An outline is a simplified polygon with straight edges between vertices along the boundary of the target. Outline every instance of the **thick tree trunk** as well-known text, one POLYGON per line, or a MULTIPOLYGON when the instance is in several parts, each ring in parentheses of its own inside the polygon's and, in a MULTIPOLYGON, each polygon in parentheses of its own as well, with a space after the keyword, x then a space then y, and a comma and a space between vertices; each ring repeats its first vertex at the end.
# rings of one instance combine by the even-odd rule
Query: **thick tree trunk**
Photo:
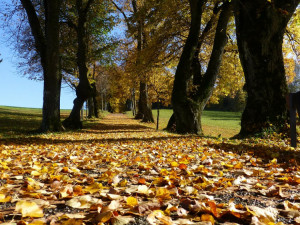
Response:
POLYGON ((197 77, 193 81, 197 88, 191 93, 191 97, 193 100, 195 105, 197 105, 197 109, 198 129, 198 133, 201 134, 203 133, 201 121, 203 111, 207 103, 213 92, 213 91, 222 61, 222 58, 227 41, 227 26, 232 15, 232 7, 231 3, 224 3, 219 17, 216 29, 213 47, 209 62, 206 71, 204 75, 200 77, 201 72, 200 63, 195 63, 196 69, 191 70, 197 72, 192 75, 197 77))
POLYGON ((135 118, 138 119, 142 119, 142 122, 154 122, 154 120, 151 108, 148 101, 148 95, 147 84, 143 82, 140 82, 140 91, 138 105, 138 112, 135 118))
MULTIPOLYGON (((201 21, 201 11, 195 11, 191 10, 192 16, 192 20, 189 37, 187 38, 185 49, 186 47, 190 52, 183 52, 181 59, 176 72, 172 99, 174 109, 174 113, 169 122, 167 129, 171 130, 175 128, 177 133, 188 133, 203 134, 201 122, 202 113, 208 100, 212 94, 221 63, 222 57, 227 40, 226 32, 228 23, 232 13, 230 3, 224 3, 222 6, 222 10, 219 17, 215 35, 213 48, 206 72, 203 76, 201 73, 201 66, 199 60, 199 53, 201 50, 201 45, 203 41, 203 36, 207 33, 203 33, 200 40, 196 39, 196 33, 199 37, 199 25, 201 21), (187 83, 191 78, 193 75, 193 84, 195 87, 193 91, 189 93, 187 90, 187 83), (194 55, 190 56, 193 51, 194 55)), ((202 3, 198 3, 198 7, 202 7, 202 3)), ((204 31, 206 32, 208 25, 204 31)))
POLYGON ((237 37, 240 58, 243 68, 246 82, 247 100, 246 106, 242 116, 240 136, 245 136, 259 133, 273 125, 280 126, 286 119, 287 114, 285 97, 287 93, 287 87, 282 52, 282 48, 283 36, 288 22, 300 0, 295 1, 293 0, 272 2, 257 0, 246 0, 237 2, 235 10, 237 37))
POLYGON ((79 84, 76 89, 76 98, 74 102, 73 108, 69 117, 62 123, 66 128, 75 129, 82 129, 82 124, 80 120, 80 111, 82 107, 84 102, 90 97, 92 93, 92 89, 87 76, 88 70, 86 65, 87 61, 86 53, 87 55, 86 36, 86 29, 87 13, 91 3, 94 1, 89 0, 84 8, 82 0, 76 0, 76 8, 78 13, 77 36, 78 47, 77 52, 77 63, 79 71, 79 84))
POLYGON ((197 106, 192 103, 189 98, 188 93, 188 82, 191 77, 191 67, 193 58, 197 47, 200 31, 202 12, 202 7, 204 2, 201 0, 190 0, 191 16, 191 24, 189 34, 187 39, 176 71, 172 95, 172 102, 175 120, 176 122, 176 132, 181 133, 198 133, 200 129, 197 116, 197 106))
POLYGON ((51 0, 45 1, 46 9, 46 33, 46 67, 44 70, 44 85, 43 108, 43 116, 42 123, 40 129, 42 132, 49 131, 59 131, 63 128, 60 119, 60 104, 61 82, 62 77, 60 72, 59 65, 59 20, 60 0, 51 0))
POLYGON ((59 70, 59 18, 60 0, 51 0, 44 1, 45 13, 45 31, 44 33, 40 22, 37 16, 34 6, 30 0, 21 0, 22 5, 26 11, 33 36, 35 40, 35 46, 41 58, 41 64, 43 68, 44 78, 43 112, 43 116, 41 126, 39 130, 40 132, 55 131, 59 131, 63 129, 60 119, 60 101, 61 79, 61 74, 59 70))

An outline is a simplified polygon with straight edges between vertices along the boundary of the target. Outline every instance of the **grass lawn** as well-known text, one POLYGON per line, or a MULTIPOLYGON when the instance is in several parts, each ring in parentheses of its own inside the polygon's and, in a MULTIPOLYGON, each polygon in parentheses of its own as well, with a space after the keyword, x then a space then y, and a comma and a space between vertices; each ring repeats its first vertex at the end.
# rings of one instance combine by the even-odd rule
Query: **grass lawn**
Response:
MULTIPOLYGON (((240 123, 241 113, 239 112, 234 112, 212 111, 204 111, 202 120, 202 124, 204 132, 205 135, 210 136, 217 136, 221 135, 221 136, 226 138, 231 137, 239 133, 240 127, 240 123)), ((168 121, 172 114, 172 110, 164 109, 160 111, 160 116, 159 129, 164 129, 167 125, 168 121)), ((157 110, 153 110, 153 115, 156 123, 157 114, 157 110)), ((126 112, 126 114, 132 117, 132 113, 130 112, 126 112)), ((157 126, 154 124, 150 124, 148 125, 154 128, 157 126)))
MULTIPOLYGON (((0 106, 0 138, 9 137, 15 135, 24 135, 28 134, 28 132, 36 130, 39 128, 42 118, 42 110, 35 108, 26 108, 16 107, 0 106)), ((212 111, 204 111, 203 118, 202 122, 205 135, 210 136, 214 136, 231 137, 235 135, 239 132, 240 126, 240 119, 241 113, 230 112, 212 111)), ((161 130, 166 127, 169 119, 172 113, 172 110, 160 110, 160 116, 159 129, 161 130)), ((62 119, 66 118, 69 114, 71 110, 61 110, 61 115, 62 119)), ((84 121, 85 125, 88 126, 95 122, 92 120, 88 121, 84 121)), ((157 114, 157 110, 153 110, 153 114, 156 122, 157 114)), ((149 124, 146 125, 156 129, 156 124, 149 124)), ((108 114, 108 112, 101 112, 102 117, 108 114)), ((132 117, 131 112, 125 112, 128 116, 132 117)))
MULTIPOLYGON (((10 137, 16 135, 26 135, 32 131, 37 130, 41 124, 42 118, 42 109, 36 108, 11 107, 9 106, 0 106, 0 138, 10 137)), ((71 110, 61 109, 61 120, 65 119, 69 114, 71 110)), ((103 116, 109 113, 105 112, 100 114, 103 116)), ((84 121, 84 123, 88 124, 91 122, 84 121)), ((84 117, 86 114, 84 112, 84 117)))

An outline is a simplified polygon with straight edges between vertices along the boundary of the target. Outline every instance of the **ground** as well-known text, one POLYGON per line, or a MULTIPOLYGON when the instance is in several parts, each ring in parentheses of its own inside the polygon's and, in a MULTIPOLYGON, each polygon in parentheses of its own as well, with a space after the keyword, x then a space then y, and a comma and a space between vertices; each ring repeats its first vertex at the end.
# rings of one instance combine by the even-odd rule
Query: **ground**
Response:
POLYGON ((289 147, 287 139, 265 139, 231 140, 219 138, 211 138, 188 135, 178 135, 156 130, 122 114, 109 114, 104 119, 94 121, 88 128, 80 131, 38 135, 28 135, 13 137, 4 137, 0 139, 1 158, 0 163, 0 223, 5 224, 130 224, 267 224, 300 224, 300 155, 298 150, 289 147))

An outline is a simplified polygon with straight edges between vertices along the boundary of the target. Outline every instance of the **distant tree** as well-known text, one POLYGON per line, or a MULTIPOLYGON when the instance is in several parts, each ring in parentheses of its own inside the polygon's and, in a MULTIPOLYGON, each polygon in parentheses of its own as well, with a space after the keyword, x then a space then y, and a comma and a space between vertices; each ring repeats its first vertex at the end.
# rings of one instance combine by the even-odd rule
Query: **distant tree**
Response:
POLYGON ((135 47, 135 65, 138 69, 136 70, 139 81, 139 94, 138 107, 137 113, 135 116, 136 119, 142 119, 142 122, 154 122, 153 115, 151 109, 151 105, 149 101, 148 90, 148 76, 146 72, 141 69, 141 65, 143 64, 142 57, 142 51, 147 44, 146 32, 145 27, 146 19, 149 15, 149 10, 144 10, 143 6, 148 3, 144 1, 136 0, 131 0, 129 5, 126 1, 122 1, 123 7, 127 6, 129 12, 129 16, 126 15, 123 8, 118 5, 116 1, 113 2, 116 8, 123 14, 125 22, 127 26, 128 34, 133 36, 133 40, 136 42, 135 47))
POLYGON ((237 39, 238 46, 241 63, 244 71, 246 84, 245 89, 247 92, 247 101, 245 109, 242 116, 240 136, 245 136, 259 133, 272 125, 279 126, 285 122, 287 114, 286 103, 287 86, 283 61, 282 49, 283 37, 290 19, 295 11, 300 0, 288 0, 284 1, 270 0, 237 0, 235 3, 235 15, 237 39))
POLYGON ((21 0, 21 3, 26 12, 32 34, 34 38, 35 48, 40 58, 43 71, 44 86, 43 107, 43 117, 40 129, 41 132, 52 131, 58 131, 62 129, 60 118, 60 99, 61 79, 61 75, 59 71, 59 13, 61 1, 59 0, 45 0, 42 5, 38 5, 42 8, 35 7, 34 1, 26 0, 21 0), (43 13, 42 18, 37 17, 39 13, 43 13))

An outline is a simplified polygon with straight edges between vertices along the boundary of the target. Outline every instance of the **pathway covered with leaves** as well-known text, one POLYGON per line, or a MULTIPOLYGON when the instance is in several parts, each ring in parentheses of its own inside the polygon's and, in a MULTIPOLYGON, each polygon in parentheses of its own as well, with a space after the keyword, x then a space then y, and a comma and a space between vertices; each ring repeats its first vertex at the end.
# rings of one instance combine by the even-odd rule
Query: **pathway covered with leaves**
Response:
POLYGON ((90 129, 59 134, 36 135, 22 138, 0 140, 0 222, 4 224, 76 224, 112 224, 116 225, 129 224, 202 224, 300 224, 300 172, 298 151, 289 148, 286 141, 254 140, 233 141, 192 136, 182 136, 154 130, 121 114, 110 114, 90 129))

